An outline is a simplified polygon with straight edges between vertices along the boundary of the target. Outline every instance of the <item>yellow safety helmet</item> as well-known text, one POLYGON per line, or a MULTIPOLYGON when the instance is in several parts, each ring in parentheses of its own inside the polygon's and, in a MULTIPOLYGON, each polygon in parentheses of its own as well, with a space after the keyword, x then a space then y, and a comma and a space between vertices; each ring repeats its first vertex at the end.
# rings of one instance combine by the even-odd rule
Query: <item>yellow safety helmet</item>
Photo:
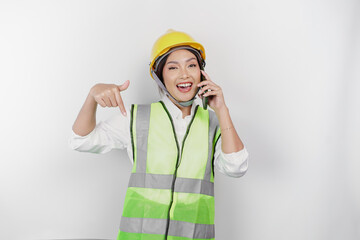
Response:
POLYGON ((205 61, 206 56, 205 55, 205 50, 203 46, 199 43, 194 40, 191 36, 185 33, 180 31, 176 31, 172 29, 168 29, 166 33, 159 37, 154 44, 151 52, 150 63, 150 75, 154 78, 152 72, 155 68, 154 64, 158 59, 160 57, 170 50, 170 49, 178 46, 182 46, 186 45, 198 50, 203 60, 205 61))

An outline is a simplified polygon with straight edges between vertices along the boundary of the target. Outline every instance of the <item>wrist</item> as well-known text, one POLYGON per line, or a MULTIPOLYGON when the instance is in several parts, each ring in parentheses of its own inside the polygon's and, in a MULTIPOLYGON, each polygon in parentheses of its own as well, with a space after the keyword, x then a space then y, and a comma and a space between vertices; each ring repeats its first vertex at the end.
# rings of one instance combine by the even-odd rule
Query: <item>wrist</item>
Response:
POLYGON ((95 85, 91 87, 89 93, 88 92, 88 97, 90 97, 90 95, 93 99, 94 97, 94 91, 98 84, 95 84, 95 85))
POLYGON ((91 105, 97 105, 97 103, 94 97, 90 91, 86 99, 86 102, 91 105))
POLYGON ((229 108, 228 110, 227 106, 225 106, 221 108, 216 111, 215 112, 219 120, 222 116, 230 115, 229 114, 229 108))

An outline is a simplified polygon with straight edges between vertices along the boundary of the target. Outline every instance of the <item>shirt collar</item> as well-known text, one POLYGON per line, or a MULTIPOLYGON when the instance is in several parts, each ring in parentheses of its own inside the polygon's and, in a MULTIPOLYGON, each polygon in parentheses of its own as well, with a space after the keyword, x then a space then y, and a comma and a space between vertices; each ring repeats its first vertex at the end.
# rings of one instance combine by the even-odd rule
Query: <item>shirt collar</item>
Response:
MULTIPOLYGON (((161 100, 165 105, 167 109, 172 117, 173 118, 179 119, 183 119, 182 116, 182 112, 169 98, 166 94, 162 94, 161 100)), ((192 105, 190 115, 189 115, 184 118, 192 117, 194 113, 195 109, 195 108, 198 104, 199 106, 198 97, 196 97, 192 105)))

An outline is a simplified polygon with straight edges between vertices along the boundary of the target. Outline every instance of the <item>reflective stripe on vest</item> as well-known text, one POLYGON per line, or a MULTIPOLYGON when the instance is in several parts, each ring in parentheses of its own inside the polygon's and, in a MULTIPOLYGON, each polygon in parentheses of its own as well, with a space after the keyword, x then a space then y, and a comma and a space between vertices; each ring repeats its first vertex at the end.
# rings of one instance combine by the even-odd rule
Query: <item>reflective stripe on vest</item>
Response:
POLYGON ((214 239, 214 179, 213 162, 215 145, 220 136, 220 130, 215 113, 197 106, 182 143, 181 152, 171 117, 162 101, 146 105, 133 105, 131 111, 131 124, 130 128, 132 142, 134 163, 125 199, 118 240, 131 239, 153 240, 158 239, 180 239, 214 239))

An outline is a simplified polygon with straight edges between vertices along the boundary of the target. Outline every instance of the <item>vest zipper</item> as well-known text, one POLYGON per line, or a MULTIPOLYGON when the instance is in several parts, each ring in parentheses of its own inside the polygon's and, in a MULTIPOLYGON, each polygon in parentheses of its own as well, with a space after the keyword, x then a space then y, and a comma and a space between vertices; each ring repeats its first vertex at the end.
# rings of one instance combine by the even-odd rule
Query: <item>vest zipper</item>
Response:
POLYGON ((197 112, 198 106, 199 106, 198 104, 195 108, 193 117, 192 117, 191 121, 190 121, 185 134, 182 142, 182 145, 179 158, 179 162, 177 164, 177 168, 180 165, 182 154, 184 146, 184 145, 186 138, 187 137, 191 126, 197 112))
POLYGON ((172 118, 165 105, 162 101, 160 101, 170 120, 172 126, 173 132, 177 146, 178 154, 177 162, 176 165, 173 179, 172 184, 171 192, 172 192, 169 210, 168 213, 166 230, 165 235, 165 240, 167 240, 168 232, 169 228, 170 216, 170 212, 172 205, 173 202, 174 186, 176 178, 177 170, 181 161, 181 158, 184 146, 185 141, 188 134, 193 121, 196 115, 198 107, 198 104, 196 107, 194 111, 194 114, 187 128, 187 130, 184 136, 182 143, 181 151, 180 152, 179 145, 176 134, 174 124, 172 118))

